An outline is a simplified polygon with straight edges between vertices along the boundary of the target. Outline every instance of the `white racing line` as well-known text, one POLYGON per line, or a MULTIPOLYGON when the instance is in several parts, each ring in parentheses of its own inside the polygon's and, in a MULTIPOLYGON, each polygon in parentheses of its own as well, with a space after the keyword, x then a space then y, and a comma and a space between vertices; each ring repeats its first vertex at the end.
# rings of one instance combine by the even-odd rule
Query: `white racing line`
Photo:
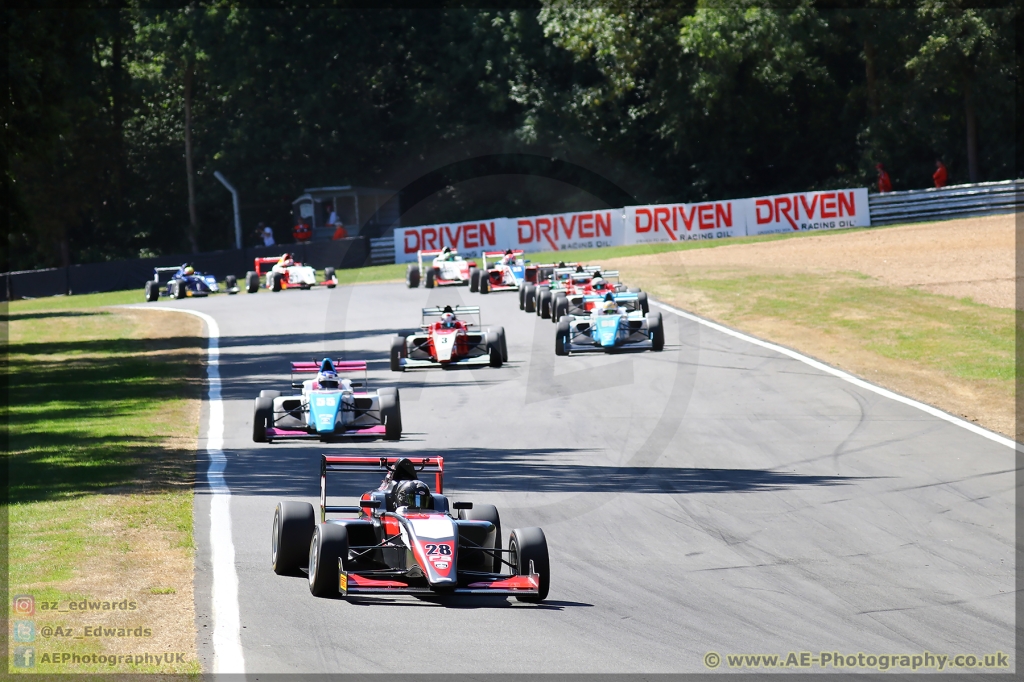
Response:
POLYGON ((221 381, 219 373, 219 326, 213 317, 198 311, 160 306, 148 306, 142 309, 185 313, 201 318, 207 326, 208 341, 207 360, 209 419, 205 448, 210 462, 206 472, 207 483, 212 494, 210 510, 210 540, 212 573, 213 673, 244 673, 244 660, 240 637, 240 623, 238 597, 238 583, 229 509, 231 492, 224 478, 226 459, 223 452, 224 428, 224 410, 221 395, 221 381))
POLYGON ((1024 453, 1024 445, 972 423, 954 416, 937 408, 920 402, 870 383, 857 377, 785 347, 750 336, 665 304, 651 300, 650 304, 684 318, 746 342, 777 352, 872 392, 923 411, 928 414, 970 431, 987 439, 1024 453))

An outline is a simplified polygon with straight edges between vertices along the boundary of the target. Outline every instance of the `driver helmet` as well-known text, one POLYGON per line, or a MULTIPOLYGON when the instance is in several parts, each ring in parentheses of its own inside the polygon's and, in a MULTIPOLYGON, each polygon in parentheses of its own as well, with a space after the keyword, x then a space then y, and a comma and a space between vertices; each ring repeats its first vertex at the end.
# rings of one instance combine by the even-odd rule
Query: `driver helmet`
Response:
POLYGON ((405 507, 415 509, 433 509, 433 499, 430 493, 428 486, 420 480, 408 480, 400 482, 396 489, 395 502, 397 507, 405 507))
POLYGON ((454 314, 450 312, 444 312, 441 317, 441 323, 443 328, 454 328, 456 319, 454 314))
POLYGON ((446 258, 450 256, 451 256, 451 251, 450 247, 444 246, 441 253, 442 257, 446 258))
POLYGON ((321 388, 336 389, 339 385, 339 378, 337 372, 330 370, 322 371, 318 374, 317 381, 321 388))
POLYGON ((575 273, 584 273, 585 271, 582 265, 577 265, 575 273))
POLYGON ((193 267, 189 264, 183 268, 183 274, 188 276, 193 275, 195 271, 193 267))
POLYGON ((618 307, 614 300, 605 300, 601 305, 601 309, 604 314, 612 314, 617 312, 618 307))
POLYGON ((596 276, 591 280, 591 284, 594 289, 599 289, 603 287, 604 281, 600 276, 596 276))

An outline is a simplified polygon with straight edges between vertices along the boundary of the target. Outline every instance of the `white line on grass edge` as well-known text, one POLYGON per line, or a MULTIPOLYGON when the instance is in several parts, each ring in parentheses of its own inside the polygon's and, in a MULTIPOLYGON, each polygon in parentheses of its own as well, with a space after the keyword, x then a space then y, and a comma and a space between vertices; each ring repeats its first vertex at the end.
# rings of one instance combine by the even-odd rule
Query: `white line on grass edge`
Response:
POLYGON ((939 409, 901 395, 865 381, 855 376, 792 350, 742 333, 657 301, 649 302, 669 312, 733 337, 787 356, 860 387, 885 397, 921 410, 933 416, 963 428, 999 444, 1024 452, 1024 445, 972 423, 956 417, 939 409))
POLYGON ((206 323, 209 342, 207 356, 209 418, 206 449, 209 461, 205 478, 212 493, 210 512, 210 540, 212 573, 213 673, 244 673, 244 659, 240 639, 240 621, 238 599, 238 585, 229 508, 231 492, 223 477, 226 461, 223 451, 224 417, 219 370, 219 327, 214 317, 198 311, 160 306, 148 306, 143 309, 186 313, 200 318, 206 323))

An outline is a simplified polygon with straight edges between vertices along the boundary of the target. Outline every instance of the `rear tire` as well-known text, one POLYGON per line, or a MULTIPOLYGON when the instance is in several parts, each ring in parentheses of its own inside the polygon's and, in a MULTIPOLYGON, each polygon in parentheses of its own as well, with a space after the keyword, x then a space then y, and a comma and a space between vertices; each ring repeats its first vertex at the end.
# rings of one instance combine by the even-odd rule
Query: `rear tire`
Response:
POLYGON ((639 292, 637 295, 640 308, 644 315, 647 315, 650 311, 649 307, 648 296, 646 292, 639 292))
POLYGON ((536 313, 536 299, 537 287, 532 284, 525 284, 524 303, 523 309, 528 313, 536 313))
POLYGON ((537 595, 517 596, 516 600, 524 602, 538 602, 543 600, 548 596, 550 583, 550 566, 548 550, 545 536, 542 529, 535 527, 512 530, 509 543, 510 561, 515 575, 528 575, 531 560, 539 579, 539 591, 537 595))
POLYGON ((145 302, 154 302, 158 300, 159 296, 159 284, 156 282, 151 280, 146 282, 145 287, 145 302))
POLYGON ((228 290, 228 293, 234 293, 229 290, 237 288, 237 278, 233 275, 227 275, 225 278, 225 289, 228 290))
POLYGON ((261 396, 255 399, 254 406, 253 429, 253 441, 258 443, 267 442, 267 428, 273 424, 273 398, 261 396))
POLYGON ((390 353, 390 367, 391 371, 400 372, 404 371, 404 367, 400 364, 400 359, 407 356, 406 338, 397 335, 392 339, 390 353))
POLYGON ((261 390, 259 396, 261 398, 268 398, 273 399, 281 396, 281 391, 271 390, 261 390))
POLYGON ((418 266, 414 264, 410 264, 407 269, 406 278, 408 288, 418 288, 420 281, 420 272, 418 266))
POLYGON ((425 288, 430 289, 434 288, 435 284, 436 276, 435 270, 431 267, 426 270, 425 284, 425 288))
MULTIPOLYGON (((497 509, 494 505, 486 504, 474 504, 473 509, 463 509, 458 511, 458 519, 464 520, 488 521, 494 525, 495 529, 491 543, 484 545, 486 549, 495 549, 500 550, 502 546, 500 519, 497 509)), ((502 565, 500 552, 492 556, 484 558, 483 570, 500 574, 502 565)), ((460 553, 460 559, 463 552, 475 552, 479 550, 462 549, 460 553)))
POLYGON ((484 294, 488 294, 490 290, 490 280, 489 273, 483 272, 479 281, 479 293, 484 294))
POLYGON ((260 283, 259 275, 253 271, 249 271, 246 275, 246 289, 247 293, 253 294, 258 292, 260 283))
POLYGON ((308 560, 310 542, 316 527, 314 509, 310 503, 292 501, 279 502, 275 510, 272 533, 272 568, 277 575, 296 575, 308 560))
POLYGON ((469 288, 471 293, 475 293, 479 291, 479 287, 481 275, 481 271, 477 268, 470 268, 470 277, 469 288))
POLYGON ((335 288, 336 284, 336 271, 334 267, 326 267, 324 271, 325 285, 329 288, 335 288))
POLYGON ((487 335, 487 345, 490 361, 490 366, 494 368, 500 368, 503 362, 499 337, 493 332, 489 332, 487 335))
POLYGON ((567 343, 570 332, 569 318, 564 318, 558 322, 557 326, 555 346, 555 351, 557 356, 568 356, 567 343))
POLYGON ((330 597, 339 594, 339 559, 348 555, 348 539, 347 528, 343 525, 332 523, 321 523, 315 527, 309 546, 308 572, 310 592, 316 597, 330 597))
POLYGON ((396 441, 400 440, 402 432, 402 425, 399 399, 397 389, 392 389, 393 393, 387 389, 380 389, 378 392, 381 419, 385 427, 385 434, 384 439, 390 441, 396 441))
POLYGON ((520 287, 518 291, 519 305, 520 310, 525 310, 525 292, 527 287, 532 285, 528 283, 523 283, 520 287))
POLYGON ((278 272, 271 273, 272 291, 277 292, 281 291, 282 288, 283 274, 278 272))
POLYGON ((660 312, 656 312, 647 316, 648 326, 648 330, 651 335, 652 343, 652 350, 657 351, 663 351, 665 340, 663 322, 662 317, 660 312))
POLYGON ((491 327, 490 330, 496 334, 498 338, 503 362, 507 362, 508 360, 507 345, 504 328, 500 326, 496 327, 491 327))

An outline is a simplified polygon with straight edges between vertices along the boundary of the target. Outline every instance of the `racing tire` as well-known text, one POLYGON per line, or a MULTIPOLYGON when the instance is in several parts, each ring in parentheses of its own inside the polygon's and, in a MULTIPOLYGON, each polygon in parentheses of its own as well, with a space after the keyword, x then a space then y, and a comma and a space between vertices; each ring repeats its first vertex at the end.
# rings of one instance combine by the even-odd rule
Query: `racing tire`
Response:
POLYGON ((425 288, 430 289, 434 288, 435 285, 436 275, 435 269, 431 267, 426 270, 425 285, 424 283, 425 288))
POLYGON ((390 369, 394 372, 401 372, 405 369, 401 364, 400 360, 407 355, 406 338, 397 335, 392 339, 390 353, 390 369))
POLYGON ((637 293, 640 308, 644 315, 647 315, 650 311, 647 293, 642 291, 637 293))
MULTIPOLYGON (((488 521, 495 526, 493 542, 484 548, 502 550, 502 540, 500 519, 496 506, 488 504, 474 504, 473 509, 463 509, 458 511, 458 519, 463 520, 488 521)), ((497 553, 489 557, 485 556, 483 570, 495 573, 500 573, 502 567, 501 554, 497 553)), ((475 554, 478 550, 461 549, 459 559, 462 560, 465 553, 473 552, 475 554)), ((472 561, 473 556, 466 556, 466 561, 472 561)))
POLYGON ((547 289, 540 291, 538 303, 538 314, 543 319, 549 319, 552 313, 551 306, 553 297, 551 291, 547 289))
POLYGON ((145 287, 145 302, 156 302, 159 298, 159 284, 151 280, 146 282, 145 287))
POLYGON ((518 290, 519 306, 520 310, 525 310, 525 290, 526 286, 530 286, 529 283, 525 283, 520 286, 518 290))
POLYGON ((514 575, 528 575, 530 563, 533 562, 534 570, 539 576, 539 593, 535 595, 516 596, 517 601, 528 602, 538 602, 543 600, 548 596, 550 581, 550 566, 548 550, 545 536, 541 528, 534 527, 513 530, 509 539, 510 561, 514 575))
POLYGON ((652 350, 657 351, 662 351, 665 343, 665 337, 662 316, 660 312, 656 312, 647 316, 648 330, 651 336, 652 344, 652 350))
POLYGON ((420 283, 420 271, 417 265, 411 264, 407 267, 406 278, 407 288, 418 288, 420 283))
POLYGON ((179 300, 185 298, 187 289, 183 282, 179 280, 175 280, 172 285, 172 290, 173 298, 179 300))
POLYGON ((490 291, 490 278, 488 273, 484 272, 481 276, 479 283, 479 293, 484 294, 488 294, 490 291))
POLYGON ((501 326, 496 327, 492 327, 488 330, 493 332, 497 335, 501 352, 503 362, 508 362, 508 358, 506 337, 504 328, 501 326))
POLYGON ((637 287, 628 287, 627 289, 628 293, 640 293, 641 289, 637 287))
POLYGON ((282 283, 283 277, 282 273, 276 272, 271 272, 271 287, 272 291, 277 292, 281 291, 282 287, 282 283))
POLYGON ((308 574, 310 592, 316 597, 331 597, 339 594, 339 581, 338 577, 339 559, 347 556, 349 543, 347 529, 344 525, 332 523, 320 523, 315 528, 309 545, 308 574))
POLYGON ((493 332, 489 332, 487 335, 487 346, 490 362, 490 366, 494 368, 500 368, 503 362, 500 341, 497 334, 493 332))
POLYGON ((479 291, 479 287, 481 278, 481 271, 477 268, 471 268, 469 273, 470 277, 469 284, 469 288, 471 293, 475 293, 479 291))
POLYGON ((524 286, 523 303, 523 310, 528 313, 536 313, 536 298, 537 288, 533 283, 529 283, 524 286))
POLYGON ((380 418, 385 427, 385 432, 384 439, 390 441, 396 441, 400 440, 402 432, 402 425, 399 400, 397 390, 390 392, 384 392, 388 389, 380 389, 378 392, 380 408, 380 418))
POLYGON ((555 344, 555 352, 557 356, 564 356, 568 355, 567 344, 570 332, 570 320, 566 317, 558 321, 555 344))
POLYGON ((336 271, 334 267, 326 267, 324 271, 325 285, 329 288, 335 288, 337 284, 336 279, 336 271))
POLYGON ((253 271, 247 272, 245 280, 247 293, 253 294, 258 292, 260 284, 259 275, 253 271))
POLYGON ((316 526, 314 510, 311 504, 297 501, 284 501, 278 503, 275 510, 272 534, 272 568, 277 575, 296 575, 308 560, 310 542, 316 526))
POLYGON ((555 298, 552 307, 552 311, 551 318, 554 323, 558 323, 562 317, 568 315, 568 301, 566 296, 560 292, 555 298))
POLYGON ((225 278, 225 288, 229 294, 236 293, 229 290, 237 288, 237 278, 233 275, 227 275, 225 278))
POLYGON ((258 443, 267 442, 267 435, 266 431, 269 425, 273 423, 273 415, 274 399, 271 397, 265 397, 261 396, 255 399, 254 404, 253 429, 253 441, 258 443))

